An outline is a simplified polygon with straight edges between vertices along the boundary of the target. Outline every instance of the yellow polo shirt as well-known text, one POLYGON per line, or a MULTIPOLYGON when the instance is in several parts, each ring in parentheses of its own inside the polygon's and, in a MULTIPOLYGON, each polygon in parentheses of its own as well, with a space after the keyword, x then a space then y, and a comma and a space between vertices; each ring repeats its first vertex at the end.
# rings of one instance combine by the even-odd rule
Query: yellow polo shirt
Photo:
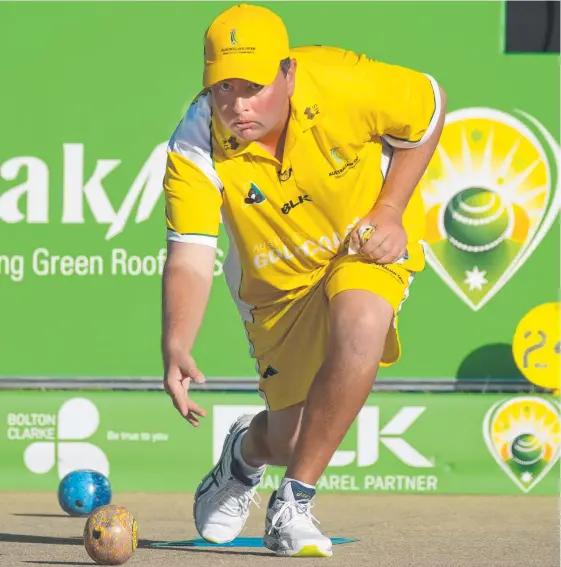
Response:
MULTIPOLYGON (((391 161, 392 148, 416 147, 424 142, 433 131, 440 113, 439 88, 432 77, 412 70, 372 60, 362 55, 336 48, 314 46, 293 49, 290 56, 297 60, 296 83, 282 164, 255 143, 244 143, 227 130, 212 113, 211 92, 204 92, 195 99, 170 139, 164 184, 166 203, 167 239, 216 246, 220 222, 224 222, 230 241, 225 276, 244 319, 251 322, 254 308, 264 308, 300 294, 317 282, 334 256, 347 253, 345 240, 355 224, 371 210, 378 196, 391 161)), ((421 196, 416 189, 402 220, 408 236, 407 256, 401 265, 414 272, 422 270, 425 262, 421 242, 424 236, 425 218, 421 196)))

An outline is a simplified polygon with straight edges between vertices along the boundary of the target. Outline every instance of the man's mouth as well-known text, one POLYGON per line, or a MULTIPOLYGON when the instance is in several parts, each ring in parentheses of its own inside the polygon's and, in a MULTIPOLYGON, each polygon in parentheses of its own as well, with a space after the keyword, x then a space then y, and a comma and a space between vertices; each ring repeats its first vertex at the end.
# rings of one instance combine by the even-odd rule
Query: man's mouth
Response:
POLYGON ((252 128, 255 124, 255 122, 251 121, 238 121, 233 124, 238 128, 238 129, 243 131, 244 130, 252 128))

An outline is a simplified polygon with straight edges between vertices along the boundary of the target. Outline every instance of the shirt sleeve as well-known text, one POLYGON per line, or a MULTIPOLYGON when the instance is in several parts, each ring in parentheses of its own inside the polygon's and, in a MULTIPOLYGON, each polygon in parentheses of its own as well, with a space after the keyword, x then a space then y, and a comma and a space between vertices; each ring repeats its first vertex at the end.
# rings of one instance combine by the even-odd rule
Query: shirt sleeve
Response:
POLYGON ((441 99, 438 85, 432 76, 403 67, 373 60, 361 55, 352 71, 354 90, 362 119, 366 122, 370 134, 382 138, 393 147, 410 148, 419 146, 427 140, 434 130, 441 112, 441 99))
POLYGON ((221 217, 222 195, 223 185, 215 170, 212 154, 211 121, 210 103, 207 95, 197 96, 187 113, 174 132, 168 145, 166 169, 164 177, 165 210, 167 227, 167 240, 200 244, 216 247, 221 217))
POLYGON ((200 168, 184 156, 168 150, 166 169, 164 180, 165 208, 167 228, 167 240, 203 244, 216 247, 220 221, 220 211, 222 203, 222 196, 220 191, 200 168))

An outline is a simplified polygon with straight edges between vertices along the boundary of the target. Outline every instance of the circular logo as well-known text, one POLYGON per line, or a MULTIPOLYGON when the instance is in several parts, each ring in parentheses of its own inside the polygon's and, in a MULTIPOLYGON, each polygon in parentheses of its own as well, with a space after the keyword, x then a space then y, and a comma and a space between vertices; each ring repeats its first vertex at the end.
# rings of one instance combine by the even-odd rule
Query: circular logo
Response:
POLYGON ((455 195, 447 204, 444 214, 444 227, 450 243, 461 250, 474 253, 490 251, 502 243, 508 235, 512 224, 512 215, 497 192, 482 188, 470 188, 462 191, 455 195))
POLYGON ((531 434, 523 434, 516 437, 513 442, 511 450, 514 461, 521 465, 532 465, 538 462, 543 456, 544 452, 544 448, 537 437, 531 434))
POLYGON ((529 381, 540 387, 557 390, 560 388, 561 357, 560 302, 553 302, 537 306, 525 315, 518 324, 514 335, 512 348, 514 360, 522 373, 529 381))

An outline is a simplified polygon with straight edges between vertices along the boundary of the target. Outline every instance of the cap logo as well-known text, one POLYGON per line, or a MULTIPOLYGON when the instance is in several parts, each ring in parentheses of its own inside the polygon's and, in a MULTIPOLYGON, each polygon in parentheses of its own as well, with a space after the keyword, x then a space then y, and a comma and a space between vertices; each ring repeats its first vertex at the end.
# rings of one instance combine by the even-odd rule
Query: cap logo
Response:
POLYGON ((232 28, 229 33, 229 45, 227 44, 221 50, 222 55, 237 54, 243 54, 252 53, 257 49, 253 46, 241 46, 240 41, 237 35, 237 28, 232 28))

